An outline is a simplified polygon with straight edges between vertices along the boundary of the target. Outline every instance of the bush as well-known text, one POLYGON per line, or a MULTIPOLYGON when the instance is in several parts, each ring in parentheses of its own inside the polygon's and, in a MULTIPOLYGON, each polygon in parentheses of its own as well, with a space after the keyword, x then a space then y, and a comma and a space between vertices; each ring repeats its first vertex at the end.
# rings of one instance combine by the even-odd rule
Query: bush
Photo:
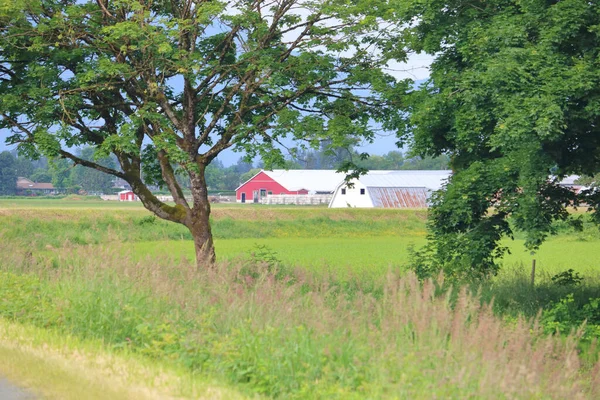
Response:
POLYGON ((558 285, 565 286, 574 286, 578 285, 583 281, 583 277, 572 269, 568 270, 555 275, 551 278, 554 283, 558 285))
POLYGON ((568 334, 574 331, 580 330, 581 337, 588 340, 596 339, 600 339, 600 298, 590 298, 588 302, 582 305, 577 304, 572 293, 559 301, 551 305, 542 312, 541 322, 546 333, 553 334, 568 334))

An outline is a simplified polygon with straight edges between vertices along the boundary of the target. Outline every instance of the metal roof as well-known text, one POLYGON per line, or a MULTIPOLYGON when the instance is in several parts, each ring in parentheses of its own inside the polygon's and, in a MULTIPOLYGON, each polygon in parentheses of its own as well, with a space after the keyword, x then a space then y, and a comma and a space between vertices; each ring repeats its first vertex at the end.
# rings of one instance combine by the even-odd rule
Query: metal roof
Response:
POLYGON ((322 192, 333 192, 338 185, 343 181, 346 175, 343 173, 339 173, 334 170, 276 170, 270 171, 264 170, 263 172, 288 190, 295 191, 304 189, 309 191, 322 192))
POLYGON ((369 187, 369 193, 374 207, 383 208, 426 208, 428 205, 429 190, 423 187, 409 188, 385 187, 369 187))
POLYGON ((581 177, 578 175, 570 175, 565 177, 557 183, 560 185, 569 186, 576 185, 575 181, 579 179, 581 177))
POLYGON ((431 190, 440 190, 451 174, 451 171, 445 170, 403 170, 401 171, 371 171, 367 174, 359 178, 360 183, 367 187, 390 188, 425 188, 431 190))

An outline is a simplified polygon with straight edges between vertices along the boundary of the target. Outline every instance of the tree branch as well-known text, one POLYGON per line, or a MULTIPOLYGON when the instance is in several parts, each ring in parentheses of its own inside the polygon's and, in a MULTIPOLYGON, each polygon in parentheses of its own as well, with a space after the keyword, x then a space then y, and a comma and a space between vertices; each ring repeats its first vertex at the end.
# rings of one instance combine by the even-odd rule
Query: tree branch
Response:
POLYGON ((162 172, 163 177, 168 188, 171 193, 176 204, 182 205, 187 210, 189 210, 189 205, 186 200, 182 190, 179 184, 176 179, 174 171, 169 161, 166 151, 162 150, 158 150, 158 157, 162 172))

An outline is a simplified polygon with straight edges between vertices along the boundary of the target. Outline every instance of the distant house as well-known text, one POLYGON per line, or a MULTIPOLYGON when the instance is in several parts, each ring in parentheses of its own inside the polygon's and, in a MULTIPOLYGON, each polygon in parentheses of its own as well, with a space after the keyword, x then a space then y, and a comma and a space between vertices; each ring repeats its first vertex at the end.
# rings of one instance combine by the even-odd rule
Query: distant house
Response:
POLYGON ((331 194, 339 183, 344 180, 345 174, 336 172, 335 170, 277 170, 269 171, 263 170, 239 186, 236 190, 236 201, 242 203, 259 203, 264 198, 270 195, 298 195, 321 194, 331 194))
POLYGON ((441 170, 408 170, 404 171, 371 171, 357 179, 352 180, 350 186, 345 182, 338 183, 329 206, 331 208, 343 208, 347 207, 368 208, 424 208, 428 207, 431 192, 442 188, 444 184, 451 175, 451 171, 441 170))
POLYGON ((24 177, 18 177, 16 187, 16 195, 47 195, 56 194, 57 192, 56 188, 50 183, 37 183, 30 180, 24 177))
POLYGON ((119 201, 137 201, 138 199, 134 192, 130 190, 125 190, 118 193, 118 197, 119 201))

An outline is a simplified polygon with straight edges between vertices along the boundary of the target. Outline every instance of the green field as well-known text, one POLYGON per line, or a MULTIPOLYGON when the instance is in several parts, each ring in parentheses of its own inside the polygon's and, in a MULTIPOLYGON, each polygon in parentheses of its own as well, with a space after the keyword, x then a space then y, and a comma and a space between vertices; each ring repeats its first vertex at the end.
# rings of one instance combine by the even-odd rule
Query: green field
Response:
POLYGON ((192 239, 184 227, 154 218, 137 203, 113 203, 74 198, 62 200, 36 199, 0 199, 0 328, 0 354, 11 362, 0 362, 0 374, 27 385, 44 397, 65 398, 55 380, 81 384, 72 393, 94 393, 101 399, 103 384, 114 388, 113 398, 238 398, 252 397, 312 399, 317 398, 596 398, 600 384, 600 370, 595 349, 589 345, 596 334, 593 323, 577 338, 565 339, 580 320, 565 321, 564 310, 542 315, 542 325, 526 322, 573 293, 573 304, 585 304, 600 293, 600 234, 588 223, 582 233, 562 225, 534 256, 524 250, 522 237, 506 242, 511 249, 498 276, 483 285, 459 291, 442 283, 420 285, 410 271, 410 248, 426 243, 425 210, 374 210, 214 205, 212 221, 219 263, 214 269, 198 271, 194 268, 192 239), (583 281, 574 286, 557 285, 550 277, 569 268, 581 274, 583 281), (536 288, 529 285, 531 259, 537 259, 536 288), (54 379, 39 379, 42 364, 54 369, 54 379), (557 329, 563 336, 547 336, 557 329), (523 368, 533 372, 527 376, 520 373, 523 368), (95 379, 81 379, 81 372, 95 379), (114 371, 138 371, 123 375, 114 371))
MULTIPOLYGON (((341 273, 371 269, 381 273, 390 268, 407 266, 410 248, 425 244, 425 212, 398 210, 355 210, 291 207, 263 207, 252 205, 213 205, 213 232, 219 259, 228 260, 256 252, 256 248, 265 247, 286 264, 299 265, 316 269, 323 268, 334 269, 341 273)), ((185 227, 155 219, 139 203, 75 200, 0 199, 0 218, 4 226, 3 237, 17 240, 24 239, 41 250, 61 247, 65 244, 83 246, 122 242, 133 243, 125 250, 136 258, 175 255, 191 258, 194 254, 191 238, 185 227), (34 236, 35 242, 26 238, 34 236)), ((501 262, 506 266, 522 266, 528 269, 534 257, 541 272, 556 273, 569 268, 584 272, 600 271, 600 235, 595 228, 588 227, 585 232, 566 231, 549 238, 533 256, 524 246, 524 239, 504 240, 511 252, 501 262)))

